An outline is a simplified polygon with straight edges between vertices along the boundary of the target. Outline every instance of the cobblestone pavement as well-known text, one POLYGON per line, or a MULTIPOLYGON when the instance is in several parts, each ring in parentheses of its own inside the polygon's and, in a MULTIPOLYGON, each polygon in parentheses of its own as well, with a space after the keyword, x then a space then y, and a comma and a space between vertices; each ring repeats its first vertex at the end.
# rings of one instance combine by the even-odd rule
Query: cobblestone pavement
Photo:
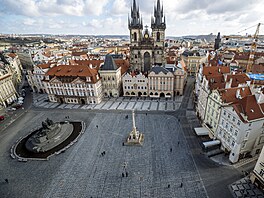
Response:
POLYGON ((36 107, 47 108, 54 109, 52 108, 69 109, 84 109, 88 110, 92 109, 99 110, 127 110, 136 109, 139 111, 158 111, 156 110, 163 111, 174 111, 178 109, 179 109, 181 103, 183 98, 183 96, 176 96, 175 98, 166 100, 167 99, 161 98, 163 99, 150 99, 124 98, 123 97, 117 98, 104 99, 100 104, 90 104, 86 105, 74 104, 64 104, 48 102, 48 99, 47 94, 38 94, 34 93, 33 96, 33 105, 36 107))
POLYGON ((145 137, 144 143, 142 147, 136 147, 122 146, 122 143, 132 128, 131 114, 126 120, 126 113, 104 113, 70 112, 69 115, 76 120, 84 120, 87 125, 87 129, 79 141, 64 153, 53 157, 48 161, 30 161, 26 163, 20 162, 13 160, 9 157, 9 150, 13 143, 21 136, 27 134, 29 129, 36 127, 41 125, 41 121, 48 117, 56 121, 64 118, 67 114, 67 110, 53 110, 41 111, 35 110, 27 113, 21 118, 16 121, 16 125, 9 126, 10 133, 8 133, 0 139, 0 174, 3 182, 0 181, 0 198, 11 197, 42 197, 46 198, 51 197, 99 197, 118 197, 122 198, 127 197, 147 197, 168 198, 172 197, 191 198, 203 198, 207 196, 204 186, 195 166, 190 150, 187 145, 180 126, 175 117, 163 114, 144 113, 136 112, 136 124, 139 131, 144 133, 145 137), (9 184, 4 183, 4 178, 9 178, 9 184), (122 177, 122 173, 128 172, 128 177, 122 177), (103 151, 107 152, 104 156, 100 156, 103 151), (124 170, 124 163, 128 164, 124 170))
POLYGON ((245 177, 235 182, 230 185, 229 186, 230 191, 231 191, 234 198, 263 198, 264 196, 264 194, 260 189, 256 188, 256 186, 252 184, 249 178, 250 177, 245 177))

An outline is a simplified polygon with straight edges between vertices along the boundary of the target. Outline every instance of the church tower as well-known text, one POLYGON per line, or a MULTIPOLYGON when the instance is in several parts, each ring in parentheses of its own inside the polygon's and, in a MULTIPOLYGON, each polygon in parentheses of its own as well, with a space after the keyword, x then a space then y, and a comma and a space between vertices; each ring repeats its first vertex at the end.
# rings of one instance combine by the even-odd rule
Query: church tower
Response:
POLYGON ((140 62, 138 59, 139 57, 135 50, 132 49, 140 46, 140 43, 142 39, 142 32, 143 28, 142 19, 140 16, 139 11, 139 7, 137 7, 136 2, 137 1, 133 0, 133 4, 131 8, 131 15, 128 19, 128 25, 130 32, 130 41, 131 45, 130 58, 130 63, 132 66, 133 71, 139 67, 137 66, 140 62))
POLYGON ((220 34, 220 32, 218 32, 217 38, 215 40, 214 49, 217 50, 220 48, 221 39, 220 34))
POLYGON ((148 27, 149 26, 145 26, 145 29, 143 33, 143 27, 142 18, 140 17, 139 10, 138 6, 136 4, 136 0, 134 0, 131 9, 131 15, 128 19, 128 27, 130 31, 130 60, 131 70, 137 70, 146 73, 150 71, 152 66, 155 65, 163 66, 165 63, 165 30, 166 28, 165 17, 163 13, 163 5, 161 8, 160 0, 157 0, 157 4, 154 8, 154 16, 151 20, 151 24, 152 32, 149 32, 148 27))
POLYGON ((154 41, 154 63, 157 65, 163 65, 165 62, 165 56, 164 52, 165 42, 165 35, 166 23, 166 19, 163 12, 163 4, 161 8, 160 1, 161 0, 157 0, 157 4, 154 8, 154 17, 151 18, 152 37, 154 41))

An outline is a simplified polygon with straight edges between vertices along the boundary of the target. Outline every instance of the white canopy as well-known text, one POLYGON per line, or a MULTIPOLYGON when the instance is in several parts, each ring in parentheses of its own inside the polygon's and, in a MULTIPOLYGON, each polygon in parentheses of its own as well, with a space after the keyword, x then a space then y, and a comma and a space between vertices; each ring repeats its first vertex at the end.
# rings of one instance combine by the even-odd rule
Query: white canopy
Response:
POLYGON ((220 140, 215 140, 211 141, 203 142, 204 147, 206 148, 211 147, 217 145, 221 143, 220 140))
POLYGON ((194 128, 195 132, 198 136, 204 136, 209 135, 209 130, 207 128, 203 127, 198 127, 200 128, 194 128))

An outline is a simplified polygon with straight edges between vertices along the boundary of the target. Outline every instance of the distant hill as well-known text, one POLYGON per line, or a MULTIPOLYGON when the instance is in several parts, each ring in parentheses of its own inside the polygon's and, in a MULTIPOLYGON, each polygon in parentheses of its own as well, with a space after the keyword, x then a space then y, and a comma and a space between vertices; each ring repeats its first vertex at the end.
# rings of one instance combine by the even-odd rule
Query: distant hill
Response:
POLYGON ((166 38, 169 39, 182 39, 191 40, 195 40, 199 39, 207 42, 214 42, 216 37, 218 36, 211 34, 207 35, 189 35, 177 37, 170 36, 166 38))

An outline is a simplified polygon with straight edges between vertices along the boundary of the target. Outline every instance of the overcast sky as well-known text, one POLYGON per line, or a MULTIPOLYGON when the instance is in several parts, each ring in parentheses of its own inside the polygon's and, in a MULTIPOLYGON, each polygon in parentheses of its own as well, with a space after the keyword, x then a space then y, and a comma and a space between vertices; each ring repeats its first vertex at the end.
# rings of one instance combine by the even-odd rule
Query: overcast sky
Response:
MULTIPOLYGON (((35 33, 68 34, 87 34, 91 35, 98 34, 108 35, 109 34, 116 34, 127 35, 129 34, 127 18, 133 0, 0 0, 0 33, 35 33)), ((163 0, 164 7, 164 11, 166 15, 167 23, 166 36, 173 36, 207 34, 221 32, 221 35, 236 34, 240 31, 264 21, 264 13, 263 15, 264 3, 260 0, 163 0)), ((157 0, 137 0, 143 19, 143 25, 150 25, 150 18, 153 13, 153 7, 157 0)), ((256 26, 246 31, 241 32, 241 34, 254 33, 256 26)), ((260 34, 264 34, 264 25, 260 29, 260 34)))

